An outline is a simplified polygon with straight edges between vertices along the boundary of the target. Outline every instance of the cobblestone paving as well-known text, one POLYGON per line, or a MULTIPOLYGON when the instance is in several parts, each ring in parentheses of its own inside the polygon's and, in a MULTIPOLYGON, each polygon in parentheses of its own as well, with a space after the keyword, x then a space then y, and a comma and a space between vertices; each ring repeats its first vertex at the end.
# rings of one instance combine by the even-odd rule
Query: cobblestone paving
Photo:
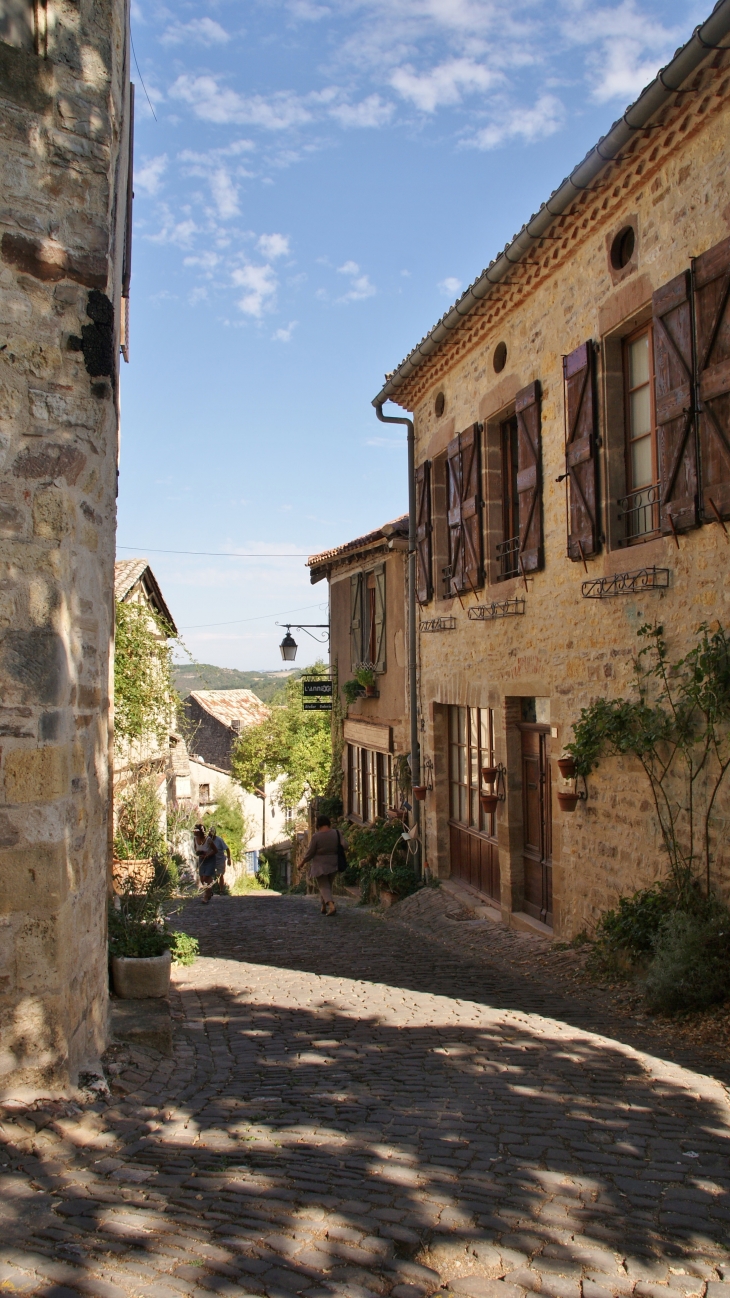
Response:
POLYGON ((47 1298, 256 1294, 268 1297, 421 1298, 440 1289, 463 1298, 605 1298, 632 1293, 641 1298, 730 1298, 729 1105, 721 1082, 574 1025, 535 983, 400 925, 345 906, 330 920, 307 898, 216 898, 210 907, 188 906, 181 925, 200 937, 203 959, 174 973, 175 1054, 166 1060, 150 1051, 116 1048, 112 1097, 73 1105, 59 1100, 5 1107, 0 1118, 5 1149, 0 1175, 0 1291, 43 1295, 47 1298))

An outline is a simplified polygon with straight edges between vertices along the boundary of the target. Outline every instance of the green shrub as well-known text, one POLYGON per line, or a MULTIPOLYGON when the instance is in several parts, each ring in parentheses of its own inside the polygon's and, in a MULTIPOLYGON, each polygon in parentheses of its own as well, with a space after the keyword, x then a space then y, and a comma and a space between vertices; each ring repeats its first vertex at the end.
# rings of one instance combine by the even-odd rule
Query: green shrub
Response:
POLYGON ((173 931, 167 935, 173 963, 185 966, 192 965, 199 954, 199 944, 197 939, 181 931, 173 931))
POLYGON ((650 888, 639 890, 631 896, 620 896, 616 909, 610 909, 601 916, 596 929, 596 945, 592 958, 593 965, 609 968, 616 963, 616 956, 620 954, 625 958, 618 964, 645 959, 651 956, 662 923, 677 904, 676 893, 668 883, 660 882, 650 888))
MULTIPOLYGON (((356 865, 363 860, 374 866, 378 856, 385 855, 389 857, 400 840, 403 832, 403 825, 400 820, 392 820, 376 819, 371 826, 351 825, 341 827, 346 837, 346 850, 349 864, 356 865)), ((405 846, 402 842, 398 850, 405 852, 405 846)))
POLYGON ((260 890, 261 886, 256 875, 242 874, 237 877, 232 886, 231 891, 232 895, 245 895, 251 892, 260 890))
POLYGON ((257 876, 258 882, 260 888, 269 889, 271 886, 271 881, 270 868, 268 860, 260 854, 259 857, 259 868, 257 876))
POLYGON ((117 828, 114 839, 114 853, 119 860, 164 858, 169 855, 161 824, 163 810, 154 781, 150 778, 141 778, 133 783, 118 799, 117 828))
POLYGON ((663 920, 654 944, 654 957, 644 984, 645 997, 650 1009, 671 1013, 684 1010, 699 1010, 724 1000, 730 993, 730 910, 711 897, 691 912, 674 911, 663 920))
POLYGON ((288 888, 288 894, 299 895, 303 895, 307 893, 307 882, 305 878, 288 888))
POLYGON ((347 704, 351 704, 364 695, 364 689, 357 680, 353 679, 344 682, 342 688, 347 704))
POLYGON ((360 905, 368 905, 372 899, 373 889, 378 895, 381 888, 391 891, 401 900, 417 891, 421 885, 417 880, 413 869, 403 861, 394 862, 393 870, 384 865, 363 869, 360 878, 361 898, 360 905))

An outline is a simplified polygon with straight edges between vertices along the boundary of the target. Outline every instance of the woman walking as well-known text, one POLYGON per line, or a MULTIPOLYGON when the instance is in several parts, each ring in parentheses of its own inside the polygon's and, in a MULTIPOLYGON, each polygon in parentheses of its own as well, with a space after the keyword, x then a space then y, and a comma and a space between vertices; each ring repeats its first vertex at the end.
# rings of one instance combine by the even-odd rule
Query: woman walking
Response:
POLYGON ((321 913, 329 916, 337 914, 332 894, 332 885, 338 869, 338 848, 345 845, 338 828, 332 829, 330 819, 323 815, 316 818, 316 829, 301 863, 302 866, 311 861, 309 877, 317 883, 321 898, 321 913))

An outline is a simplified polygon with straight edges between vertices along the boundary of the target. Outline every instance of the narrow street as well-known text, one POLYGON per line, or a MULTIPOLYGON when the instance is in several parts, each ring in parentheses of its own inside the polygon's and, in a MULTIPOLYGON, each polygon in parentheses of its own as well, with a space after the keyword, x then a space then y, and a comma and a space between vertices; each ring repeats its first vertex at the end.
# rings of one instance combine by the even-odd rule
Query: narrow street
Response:
POLYGON ((173 972, 174 1058, 125 1047, 112 1098, 81 1106, 59 1101, 2 1111, 0 1290, 47 1296, 237 1294, 417 1298, 441 1288, 466 1298, 519 1298, 526 1289, 557 1298, 730 1296, 728 1101, 722 1083, 545 1014, 532 984, 348 905, 326 921, 313 901, 304 897, 248 896, 187 905, 180 924, 200 938, 202 958, 173 972))

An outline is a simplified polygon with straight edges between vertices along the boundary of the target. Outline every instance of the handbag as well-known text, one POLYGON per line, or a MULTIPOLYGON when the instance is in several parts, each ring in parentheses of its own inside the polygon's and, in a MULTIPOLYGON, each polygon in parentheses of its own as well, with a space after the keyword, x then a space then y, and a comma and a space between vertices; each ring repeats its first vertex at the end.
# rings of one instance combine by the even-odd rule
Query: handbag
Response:
POLYGON ((342 841, 339 830, 335 830, 337 837, 337 872, 342 872, 348 868, 348 863, 346 853, 342 841))

